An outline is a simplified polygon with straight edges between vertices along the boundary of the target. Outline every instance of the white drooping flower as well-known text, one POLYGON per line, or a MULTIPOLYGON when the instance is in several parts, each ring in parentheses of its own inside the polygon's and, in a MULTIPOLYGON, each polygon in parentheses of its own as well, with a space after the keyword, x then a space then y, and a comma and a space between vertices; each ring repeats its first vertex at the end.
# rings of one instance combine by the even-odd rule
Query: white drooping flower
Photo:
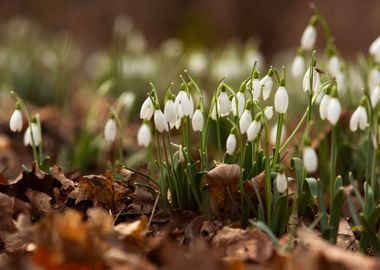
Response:
POLYGON ((183 163, 185 161, 184 152, 183 154, 183 149, 182 145, 179 145, 178 154, 179 162, 183 163))
POLYGON ((345 85, 346 80, 345 75, 343 72, 337 72, 339 73, 335 74, 335 78, 337 86, 337 87, 339 93, 343 93, 343 92, 345 85))
POLYGON ((104 130, 104 137, 106 142, 110 144, 114 142, 116 138, 117 134, 117 126, 116 122, 114 118, 109 118, 106 123, 104 130))
POLYGON ((23 141, 25 146, 29 146, 28 145, 32 146, 34 141, 34 143, 35 147, 36 146, 40 145, 42 139, 41 136, 38 126, 36 123, 32 122, 25 132, 23 141), (32 138, 33 135, 33 140, 32 138))
POLYGON ((232 155, 234 152, 235 151, 237 142, 236 143, 236 138, 235 134, 231 133, 228 137, 226 143, 226 152, 230 155, 232 155))
POLYGON ((372 68, 371 69, 369 75, 369 79, 368 81, 370 90, 371 89, 373 89, 380 84, 380 70, 378 68, 374 67, 372 68))
POLYGON ((16 109, 13 113, 10 119, 9 125, 11 130, 11 131, 15 132, 19 132, 21 131, 23 126, 23 122, 21 113, 19 109, 16 109))
MULTIPOLYGON (((312 84, 312 89, 315 94, 319 89, 320 87, 320 78, 319 74, 314 67, 312 70, 313 81, 312 84)), ((305 92, 310 90, 310 69, 309 67, 305 73, 303 80, 303 89, 305 92)))
POLYGON ((364 106, 359 106, 353 113, 349 123, 351 131, 355 131, 359 128, 358 127, 362 130, 363 130, 369 126, 368 121, 368 116, 366 110, 364 106))
POLYGON ((194 114, 192 118, 192 127, 194 131, 195 132, 199 131, 200 133, 203 129, 204 121, 203 115, 200 109, 197 109, 194 114))
POLYGON ((317 36, 317 32, 315 26, 311 24, 309 24, 304 31, 301 38, 301 47, 306 50, 309 51, 311 51, 314 47, 317 36))
POLYGON ((273 106, 266 106, 264 109, 264 113, 267 120, 271 120, 273 116, 273 106))
POLYGON ((380 36, 373 41, 369 48, 369 52, 374 58, 377 62, 380 62, 380 36))
POLYGON ((152 139, 152 137, 150 129, 148 124, 147 123, 143 123, 140 127, 138 131, 137 136, 138 145, 141 146, 147 147, 150 143, 152 139))
POLYGON ((372 90, 370 98, 371 100, 372 107, 376 107, 376 106, 378 103, 380 99, 380 85, 378 85, 372 90))
POLYGON ((271 93, 273 85, 273 81, 272 77, 267 74, 264 78, 260 80, 260 83, 262 88, 263 94, 263 99, 266 100, 268 99, 271 93))
POLYGON ((176 104, 179 116, 181 119, 183 116, 187 116, 192 117, 194 110, 194 103, 191 95, 189 95, 186 91, 182 90, 178 93, 178 94, 175 100, 175 104, 176 104))
POLYGON ((255 119, 249 126, 247 130, 247 139, 248 141, 252 141, 256 139, 260 131, 261 127, 261 123, 260 121, 255 119))
POLYGON ((331 99, 330 95, 329 94, 325 94, 322 99, 320 103, 319 109, 319 113, 322 120, 325 120, 327 117, 327 110, 329 102, 331 99))
POLYGON ((231 104, 231 108, 234 116, 241 116, 244 110, 245 102, 245 98, 244 93, 239 91, 232 99, 231 104), (237 103, 236 100, 236 96, 237 98, 237 103))
POLYGON ((147 97, 143 103, 140 110, 140 119, 149 120, 152 118, 154 111, 154 106, 153 102, 150 97, 147 97))
POLYGON ((315 151, 312 147, 308 146, 304 148, 303 155, 303 160, 304 166, 307 172, 309 173, 313 173, 317 171, 318 165, 318 159, 317 155, 315 151))
POLYGON ((231 102, 228 95, 225 91, 222 91, 218 97, 217 101, 218 105, 218 111, 219 115, 223 117, 229 114, 231 110, 231 102))
POLYGON ((338 98, 334 97, 332 97, 330 101, 328 103, 327 109, 327 113, 326 117, 327 119, 332 125, 336 125, 340 117, 341 111, 341 106, 339 101, 338 98))
POLYGON ((177 116, 178 112, 177 107, 173 100, 167 100, 167 101, 165 104, 164 110, 164 114, 169 125, 170 129, 171 129, 174 127, 177 120, 177 116))
POLYGON ((328 63, 328 65, 327 66, 329 71, 332 76, 337 77, 335 76, 341 72, 341 64, 339 59, 337 55, 333 55, 329 58, 328 63))
POLYGON ((288 186, 288 183, 286 175, 283 173, 281 172, 277 174, 275 181, 277 190, 279 193, 283 193, 287 190, 288 186))
POLYGON ((303 56, 299 55, 297 55, 294 59, 292 63, 291 72, 293 78, 299 78, 304 74, 305 70, 305 60, 303 56))
MULTIPOLYGON (((277 125, 274 125, 272 129, 271 128, 270 137, 270 143, 275 146, 277 134, 277 125)), ((286 136, 286 128, 284 124, 282 126, 280 140, 281 145, 284 141, 286 136)))
POLYGON ((125 92, 121 94, 119 98, 120 102, 124 108, 125 109, 129 111, 131 110, 135 101, 136 97, 135 93, 131 92, 125 92))
POLYGON ((251 83, 252 83, 252 95, 254 100, 258 100, 260 98, 261 94, 261 87, 262 87, 260 83, 260 80, 258 78, 254 78, 256 79, 253 79, 251 83))
POLYGON ((251 111, 249 109, 245 109, 239 121, 240 129, 241 134, 245 134, 247 132, 248 128, 252 122, 252 118, 251 111))
POLYGON ((281 113, 286 113, 288 106, 288 94, 286 89, 284 86, 280 86, 276 92, 274 100, 274 107, 276 112, 281 113))
POLYGON ((161 133, 164 131, 169 131, 169 126, 166 120, 166 118, 164 114, 161 110, 155 110, 154 115, 154 123, 157 130, 161 133))

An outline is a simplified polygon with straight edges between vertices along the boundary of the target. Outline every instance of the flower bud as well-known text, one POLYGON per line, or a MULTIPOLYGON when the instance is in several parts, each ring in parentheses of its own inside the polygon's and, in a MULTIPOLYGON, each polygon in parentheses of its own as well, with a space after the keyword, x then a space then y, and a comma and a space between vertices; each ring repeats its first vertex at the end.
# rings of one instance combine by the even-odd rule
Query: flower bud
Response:
POLYGON ((11 131, 15 132, 19 132, 21 131, 23 126, 23 122, 21 113, 19 109, 16 109, 13 113, 10 119, 9 125, 11 130, 11 131))
POLYGON ((252 118, 251 111, 247 109, 245 109, 239 121, 240 129, 241 134, 243 134, 247 132, 248 128, 252 122, 252 118))
POLYGON ((150 97, 147 97, 143 103, 140 110, 140 119, 150 120, 152 118, 154 111, 154 105, 150 97))
POLYGON ((157 130, 161 133, 164 131, 169 131, 169 127, 167 122, 165 116, 161 110, 155 110, 154 115, 154 123, 157 130))
POLYGON ((199 131, 200 133, 203 129, 204 121, 202 112, 198 109, 197 109, 194 114, 192 118, 192 127, 195 132, 199 131))
POLYGON ((150 143, 152 139, 152 137, 150 129, 148 124, 147 123, 143 123, 140 127, 138 131, 137 136, 138 145, 141 146, 147 147, 150 143))
POLYGON ((247 130, 247 139, 248 141, 252 141, 256 139, 261 129, 261 123, 260 121, 255 119, 250 125, 247 130))
POLYGON ((317 35, 317 32, 315 26, 311 24, 309 24, 304 31, 301 38, 301 47, 306 50, 309 51, 311 51, 314 47, 317 35))
POLYGON ((106 142, 110 144, 114 142, 116 138, 117 134, 117 126, 114 118, 112 117, 110 118, 109 118, 105 126, 104 131, 104 137, 106 142))
POLYGON ((236 135, 232 133, 231 133, 227 139, 226 144, 226 152, 230 155, 232 155, 234 152, 235 151, 237 142, 236 141, 236 135))
POLYGON ((288 186, 288 183, 286 175, 284 173, 280 172, 281 173, 278 173, 275 180, 276 186, 277 189, 279 193, 283 193, 287 190, 288 186))
POLYGON ((305 61, 303 56, 299 55, 297 55, 294 59, 292 64, 291 73, 293 78, 298 78, 302 76, 303 73, 304 75, 305 69, 305 61))
POLYGON ((288 94, 286 88, 282 86, 280 86, 277 91, 275 95, 274 102, 274 107, 276 112, 281 113, 286 113, 288 106, 288 94))
POLYGON ((304 149, 303 154, 303 160, 304 166, 307 172, 309 173, 313 173, 317 171, 318 165, 318 159, 317 155, 315 151, 312 147, 308 146, 307 145, 304 149))

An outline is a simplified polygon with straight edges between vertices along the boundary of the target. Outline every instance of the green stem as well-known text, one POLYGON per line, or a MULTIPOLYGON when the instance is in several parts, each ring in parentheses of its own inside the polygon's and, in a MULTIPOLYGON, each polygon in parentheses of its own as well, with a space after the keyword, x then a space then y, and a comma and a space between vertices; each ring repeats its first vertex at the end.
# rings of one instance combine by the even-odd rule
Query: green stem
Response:
POLYGON ((277 126, 277 130, 275 146, 275 151, 272 165, 272 169, 274 169, 276 167, 279 156, 279 152, 281 137, 283 122, 284 114, 282 113, 280 113, 278 117, 277 126))
POLYGON ((157 147, 157 160, 159 167, 161 180, 160 183, 160 188, 161 198, 164 205, 166 205, 166 195, 164 191, 164 178, 161 161, 161 151, 160 147, 159 136, 157 131, 155 131, 157 147))
POLYGON ((330 211, 331 211, 333 207, 333 203, 335 194, 335 186, 336 170, 337 150, 337 126, 333 126, 332 130, 331 147, 331 153, 330 176, 330 211))

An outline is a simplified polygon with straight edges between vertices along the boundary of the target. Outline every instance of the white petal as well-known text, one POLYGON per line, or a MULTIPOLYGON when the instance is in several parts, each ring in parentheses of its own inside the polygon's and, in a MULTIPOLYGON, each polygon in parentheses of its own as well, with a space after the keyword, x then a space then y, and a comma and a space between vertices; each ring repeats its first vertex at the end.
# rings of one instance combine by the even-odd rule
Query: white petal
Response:
POLYGON ((327 112, 328 104, 331 98, 329 95, 324 95, 320 103, 319 110, 320 116, 322 120, 325 120, 327 117, 327 112))
POLYGON ((255 121, 252 122, 248 128, 247 133, 247 139, 248 141, 252 141, 256 139, 259 133, 261 128, 261 124, 260 122, 255 120, 255 121))
POLYGON ((139 146, 143 146, 146 147, 150 144, 151 140, 151 134, 149 126, 145 123, 143 123, 139 129, 137 136, 138 144, 139 146))
POLYGON ((263 99, 266 100, 268 99, 272 90, 273 85, 273 81, 271 77, 268 75, 266 75, 260 82, 261 85, 263 89, 263 99))
POLYGON ((192 127, 195 132, 200 131, 202 131, 204 122, 203 115, 201 111, 197 109, 194 114, 192 118, 192 127))
POLYGON ((154 111, 154 105, 150 97, 146 98, 142 105, 142 106, 140 110, 140 119, 143 119, 150 120, 153 115, 154 111))
POLYGON ((283 173, 278 173, 275 180, 276 184, 276 189, 277 187, 278 192, 282 193, 286 191, 288 187, 288 184, 286 175, 283 173))
POLYGON ((303 73, 304 75, 305 69, 305 61, 303 57, 299 55, 297 55, 293 61, 292 66, 291 73, 293 77, 294 78, 298 78, 302 76, 303 73))
POLYGON ((314 149, 310 147, 306 147, 303 152, 303 158, 304 166, 307 172, 309 173, 313 173, 317 171, 318 165, 318 158, 316 153, 314 149))
POLYGON ((107 122, 105 126, 104 133, 104 137, 106 141, 106 142, 111 143, 115 141, 117 133, 117 127, 116 123, 114 119, 110 118, 107 122))
POLYGON ((161 110, 156 110, 154 114, 154 121, 156 129, 161 133, 164 131, 169 131, 169 127, 164 114, 163 114, 161 110))
POLYGON ((261 85, 259 80, 258 79, 254 79, 252 82, 252 90, 253 98, 254 100, 258 100, 260 98, 261 94, 261 85))
POLYGON ((336 125, 340 117, 341 110, 341 106, 339 100, 336 98, 332 98, 329 102, 327 109, 327 119, 332 125, 336 125))
POLYGON ((250 110, 246 109, 245 109, 239 121, 240 129, 241 134, 242 134, 246 133, 249 127, 252 122, 252 116, 250 110))
POLYGON ((280 113, 284 113, 287 111, 288 105, 288 96, 287 91, 285 87, 280 86, 277 91, 275 95, 274 102, 274 107, 276 112, 280 113))
POLYGON ((228 138, 227 137, 226 146, 226 152, 231 155, 234 153, 236 146, 236 138, 235 134, 230 134, 228 138))
POLYGON ((16 109, 13 113, 10 119, 10 121, 9 123, 11 131, 16 132, 20 132, 22 129, 23 125, 22 116, 20 110, 16 109))
POLYGON ((315 44, 317 33, 315 27, 311 25, 308 25, 304 31, 302 36, 301 39, 301 47, 308 51, 312 50, 315 44))

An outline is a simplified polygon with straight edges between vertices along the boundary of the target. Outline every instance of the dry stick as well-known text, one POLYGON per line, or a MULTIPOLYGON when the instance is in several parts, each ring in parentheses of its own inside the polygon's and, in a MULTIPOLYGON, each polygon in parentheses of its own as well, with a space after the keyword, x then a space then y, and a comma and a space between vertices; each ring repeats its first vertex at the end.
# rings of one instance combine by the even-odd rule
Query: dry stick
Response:
POLYGON ((157 193, 159 194, 157 194, 155 202, 153 207, 152 212, 149 219, 147 226, 148 227, 149 227, 153 218, 158 202, 158 200, 160 196, 160 192, 157 193))

